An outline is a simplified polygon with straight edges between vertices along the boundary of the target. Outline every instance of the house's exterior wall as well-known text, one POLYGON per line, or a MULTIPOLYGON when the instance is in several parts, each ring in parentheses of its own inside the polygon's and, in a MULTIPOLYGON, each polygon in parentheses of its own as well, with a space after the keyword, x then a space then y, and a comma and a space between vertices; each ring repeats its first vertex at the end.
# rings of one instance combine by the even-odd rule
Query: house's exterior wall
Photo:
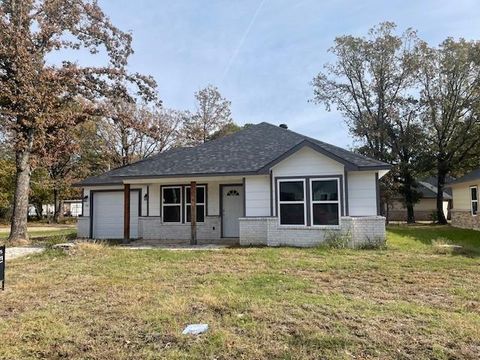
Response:
POLYGON ((459 228, 478 230, 480 231, 480 215, 475 215, 477 216, 472 215, 470 210, 460 210, 454 209, 451 211, 452 215, 452 225, 459 228))
POLYGON ((452 215, 452 220, 451 224, 456 227, 469 229, 480 230, 480 214, 472 215, 471 210, 471 203, 470 186, 478 186, 480 191, 480 180, 475 181, 468 182, 466 183, 456 184, 452 186, 453 208, 451 211, 452 215))
POLYGON ((245 216, 270 216, 271 209, 270 190, 270 176, 251 176, 245 178, 245 216))
MULTIPOLYGON (((139 220, 139 237, 144 239, 165 240, 189 240, 191 237, 191 228, 190 224, 169 224, 163 223, 160 217, 141 217, 139 220)), ((221 221, 219 216, 207 216, 204 223, 197 223, 197 239, 202 240, 213 240, 221 238, 221 221)))
POLYGON ((78 217, 77 222, 77 237, 82 238, 88 238, 90 235, 90 218, 88 217, 78 217))
POLYGON ((339 229, 323 229, 314 227, 292 226, 287 227, 279 225, 278 217, 274 217, 240 218, 240 245, 246 246, 251 245, 282 246, 310 247, 325 244, 328 239, 336 237, 342 237, 350 247, 374 246, 380 246, 385 244, 385 218, 380 216, 368 216, 364 217, 342 217, 339 229))
MULTIPOLYGON (((308 147, 304 147, 277 164, 272 169, 272 187, 274 190, 272 195, 273 199, 273 204, 276 204, 275 182, 277 178, 288 177, 324 176, 344 176, 344 165, 308 147)), ((273 208, 273 215, 277 216, 277 209, 275 205, 273 208)))
MULTIPOLYGON (((430 198, 421 198, 414 206, 415 221, 432 221, 434 218, 434 213, 436 213, 436 199, 430 198)), ((402 202, 395 199, 389 206, 390 206, 388 213, 388 220, 393 221, 407 221, 407 211, 402 202)), ((449 201, 444 201, 443 206, 445 218, 448 216, 448 209, 449 201)))
POLYGON ((349 210, 348 215, 353 216, 373 216, 377 215, 377 193, 376 176, 375 172, 359 171, 352 171, 347 173, 348 189, 348 200, 349 210))

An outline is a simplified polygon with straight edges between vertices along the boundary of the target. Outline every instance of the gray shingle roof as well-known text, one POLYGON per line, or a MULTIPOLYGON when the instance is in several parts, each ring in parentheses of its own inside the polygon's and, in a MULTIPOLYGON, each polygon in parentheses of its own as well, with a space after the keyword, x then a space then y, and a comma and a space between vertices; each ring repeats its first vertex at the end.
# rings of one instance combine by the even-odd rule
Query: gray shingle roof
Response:
POLYGON ((460 178, 456 179, 456 180, 449 183, 448 185, 456 184, 466 182, 478 180, 480 180, 480 168, 474 170, 460 178))
POLYGON ((257 174, 268 173, 270 167, 283 158, 304 146, 308 146, 344 164, 347 169, 354 170, 374 169, 372 170, 389 169, 390 165, 343 149, 268 123, 263 122, 259 124, 250 126, 243 130, 228 136, 189 148, 176 148, 150 157, 127 166, 115 169, 99 176, 88 178, 77 184, 79 186, 109 183, 121 183, 122 178, 167 177, 198 175, 214 175, 257 174))

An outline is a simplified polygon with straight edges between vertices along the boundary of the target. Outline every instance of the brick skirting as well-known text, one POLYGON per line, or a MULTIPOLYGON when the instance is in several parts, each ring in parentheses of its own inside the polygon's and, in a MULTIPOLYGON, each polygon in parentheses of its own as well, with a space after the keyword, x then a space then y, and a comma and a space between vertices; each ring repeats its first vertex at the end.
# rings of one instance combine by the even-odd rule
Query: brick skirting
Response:
POLYGON ((478 230, 480 230, 480 215, 473 216, 469 210, 460 210, 452 209, 451 212, 452 216, 452 220, 451 222, 452 226, 460 228, 478 230))
POLYGON ((336 237, 343 237, 348 243, 348 247, 356 247, 378 245, 376 246, 385 244, 386 233, 385 232, 385 218, 380 216, 368 216, 364 217, 341 217, 340 226, 332 228, 326 229, 315 227, 293 226, 280 226, 277 217, 250 217, 240 218, 240 245, 294 246, 301 247, 310 247, 320 245, 326 242, 329 238, 336 237))

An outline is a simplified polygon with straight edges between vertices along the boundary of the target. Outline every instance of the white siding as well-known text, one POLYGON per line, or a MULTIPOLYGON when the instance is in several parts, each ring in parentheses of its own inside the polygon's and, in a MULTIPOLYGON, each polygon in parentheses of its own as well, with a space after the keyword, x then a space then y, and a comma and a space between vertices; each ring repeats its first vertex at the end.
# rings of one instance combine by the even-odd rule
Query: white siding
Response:
POLYGON ((478 186, 480 191, 480 181, 473 181, 473 182, 462 184, 452 186, 453 208, 456 210, 466 210, 471 211, 471 201, 470 186, 478 186))
POLYGON ((343 175, 344 169, 344 165, 308 147, 304 147, 274 166, 272 170, 275 177, 282 176, 303 176, 326 175, 343 175))
MULTIPOLYGON (((89 198, 83 202, 83 216, 88 217, 90 212, 90 191, 102 190, 100 191, 109 190, 123 190, 125 186, 121 185, 115 186, 99 186, 95 187, 91 186, 84 188, 84 196, 88 196, 89 198)), ((146 216, 147 212, 147 201, 143 200, 147 190, 147 185, 131 185, 131 190, 141 189, 141 199, 140 199, 142 206, 142 215, 146 216)))
MULTIPOLYGON (((276 177, 309 176, 319 176, 342 175, 344 174, 344 165, 308 147, 304 147, 277 164, 272 169, 273 181, 272 185, 275 190, 275 184, 274 182, 276 177)), ((273 195, 273 201, 276 202, 276 194, 274 190, 273 195)), ((277 210, 275 205, 274 208, 274 215, 276 215, 277 210)))
POLYGON ((270 180, 269 176, 257 176, 253 177, 247 177, 245 180, 245 195, 246 207, 245 212, 246 216, 270 216, 270 180))
POLYGON ((149 216, 160 216, 160 185, 156 184, 151 184, 153 185, 149 185, 149 216))
POLYGON ((354 171, 356 172, 348 172, 348 193, 349 215, 352 216, 358 216, 377 215, 377 202, 376 185, 375 172, 354 171))

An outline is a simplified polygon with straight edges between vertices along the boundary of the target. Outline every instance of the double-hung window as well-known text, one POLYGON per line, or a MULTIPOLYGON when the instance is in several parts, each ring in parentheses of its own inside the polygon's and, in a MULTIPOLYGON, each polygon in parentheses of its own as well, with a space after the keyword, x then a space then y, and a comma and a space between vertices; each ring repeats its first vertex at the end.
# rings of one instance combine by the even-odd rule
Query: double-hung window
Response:
POLYGON ((174 223, 181 223, 181 212, 182 204, 181 187, 177 186, 173 186, 169 187, 162 187, 162 210, 163 222, 174 223))
POLYGON ((476 186, 471 186, 470 189, 471 207, 471 214, 473 215, 477 215, 478 209, 478 187, 476 186))
MULTIPOLYGON (((205 201, 206 195, 205 186, 200 185, 196 187, 196 216, 197 222, 204 222, 205 216, 205 206, 206 202, 205 201)), ((185 218, 187 223, 191 223, 191 205, 190 190, 190 186, 185 186, 185 218)))
POLYGON ((278 183, 278 207, 280 222, 281 225, 306 225, 306 192, 305 181, 304 179, 292 180, 279 180, 278 183))
POLYGON ((339 180, 335 178, 331 179, 311 179, 310 182, 311 218, 313 226, 320 226, 339 225, 340 212, 339 189, 339 180))

